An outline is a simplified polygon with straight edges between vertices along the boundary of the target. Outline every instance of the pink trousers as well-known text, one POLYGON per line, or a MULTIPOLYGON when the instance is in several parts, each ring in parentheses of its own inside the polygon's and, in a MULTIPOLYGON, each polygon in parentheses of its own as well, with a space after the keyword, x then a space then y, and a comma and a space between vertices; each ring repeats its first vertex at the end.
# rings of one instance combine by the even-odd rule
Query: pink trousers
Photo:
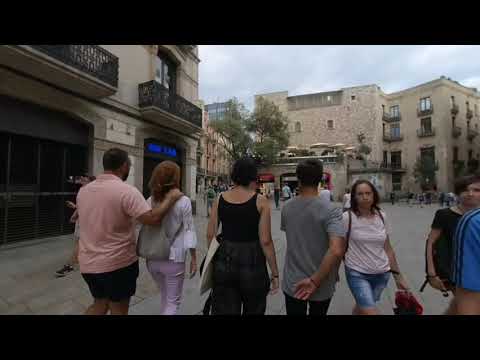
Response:
POLYGON ((182 294, 184 278, 185 278, 185 263, 178 263, 171 261, 165 261, 147 260, 146 264, 148 270, 155 281, 160 291, 161 301, 160 307, 161 315, 174 315, 177 313, 180 303, 182 294))

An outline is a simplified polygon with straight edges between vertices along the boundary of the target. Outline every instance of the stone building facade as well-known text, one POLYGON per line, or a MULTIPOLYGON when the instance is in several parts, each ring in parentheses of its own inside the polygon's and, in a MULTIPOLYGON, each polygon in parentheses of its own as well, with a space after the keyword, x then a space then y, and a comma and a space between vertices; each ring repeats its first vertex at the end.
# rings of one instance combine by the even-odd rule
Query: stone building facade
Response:
MULTIPOLYGON (((476 89, 466 87, 450 79, 443 77, 402 91, 389 94, 384 93, 379 86, 373 85, 345 88, 337 91, 295 96, 288 96, 288 92, 280 92, 255 95, 266 98, 278 105, 280 109, 289 118, 290 146, 307 149, 313 144, 324 143, 332 145, 343 144, 340 148, 359 147, 358 134, 364 134, 365 138, 363 142, 371 148, 367 164, 346 158, 348 165, 348 184, 360 177, 378 180, 384 196, 393 190, 399 192, 420 191, 419 184, 415 182, 414 167, 416 160, 425 155, 433 156, 438 165, 436 173, 436 188, 440 191, 452 191, 454 179, 458 173, 454 170, 455 165, 467 169, 467 163, 474 164, 479 157, 478 136, 480 96, 476 89)), ((314 151, 321 151, 316 155, 322 155, 323 149, 314 151)))
POLYGON ((158 163, 167 159, 177 162, 182 168, 182 189, 195 206, 196 160, 197 145, 201 132, 202 110, 194 104, 198 99, 198 47, 194 45, 2 45, 0 49, 0 129, 2 161, 8 165, 0 167, 0 244, 40 237, 57 235, 72 231, 63 201, 75 199, 75 189, 67 179, 86 173, 97 175, 102 172, 102 157, 107 148, 118 147, 128 152, 133 164, 128 182, 148 196, 147 185, 151 172, 158 163), (33 171, 16 171, 18 167, 29 168, 33 171), (48 222, 41 217, 50 214, 48 222))

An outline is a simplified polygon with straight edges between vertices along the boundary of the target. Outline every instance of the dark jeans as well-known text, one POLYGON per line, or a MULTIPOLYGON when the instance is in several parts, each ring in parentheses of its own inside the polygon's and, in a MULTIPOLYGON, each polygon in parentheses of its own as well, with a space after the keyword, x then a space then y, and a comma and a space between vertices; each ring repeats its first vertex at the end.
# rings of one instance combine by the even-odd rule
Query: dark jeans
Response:
POLYGON ((274 195, 274 197, 276 208, 280 207, 279 206, 279 204, 280 196, 278 195, 274 195))
POLYGON ((328 309, 332 298, 326 300, 320 301, 306 301, 297 299, 288 295, 284 292, 286 304, 286 309, 287 315, 300 316, 307 316, 307 304, 308 306, 308 315, 327 315, 328 309))
POLYGON ((212 307, 212 315, 263 315, 266 310, 266 300, 270 285, 266 264, 265 256, 258 242, 250 243, 234 243, 223 240, 222 241, 213 261, 213 284, 212 307))

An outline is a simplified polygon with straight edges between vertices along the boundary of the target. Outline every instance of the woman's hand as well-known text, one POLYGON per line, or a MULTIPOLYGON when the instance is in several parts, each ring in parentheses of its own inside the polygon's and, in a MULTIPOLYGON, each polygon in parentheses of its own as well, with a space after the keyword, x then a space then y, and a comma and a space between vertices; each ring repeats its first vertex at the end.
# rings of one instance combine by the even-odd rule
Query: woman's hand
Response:
POLYGON ((394 277, 396 284, 398 290, 410 291, 409 288, 409 287, 404 278, 401 274, 399 275, 394 275, 394 277))
POLYGON ((270 295, 273 295, 277 293, 279 289, 279 279, 278 277, 275 277, 271 278, 270 295))
POLYGON ((66 206, 70 208, 75 210, 76 208, 76 206, 73 202, 69 201, 64 202, 66 203, 66 206))

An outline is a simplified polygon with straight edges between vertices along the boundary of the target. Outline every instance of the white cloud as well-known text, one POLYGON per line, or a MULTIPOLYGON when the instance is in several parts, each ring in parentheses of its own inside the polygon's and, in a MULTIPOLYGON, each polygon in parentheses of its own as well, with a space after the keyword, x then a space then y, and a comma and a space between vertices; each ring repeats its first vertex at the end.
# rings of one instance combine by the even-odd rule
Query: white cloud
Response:
POLYGON ((215 45, 211 46, 200 46, 200 97, 207 102, 224 101, 235 96, 249 106, 253 105, 254 94, 286 90, 292 95, 335 90, 345 87, 372 84, 378 84, 385 92, 394 92, 429 81, 444 75, 458 81, 467 86, 480 87, 480 66, 477 60, 480 56, 480 46, 397 46, 393 45, 381 46, 258 46, 215 45))

